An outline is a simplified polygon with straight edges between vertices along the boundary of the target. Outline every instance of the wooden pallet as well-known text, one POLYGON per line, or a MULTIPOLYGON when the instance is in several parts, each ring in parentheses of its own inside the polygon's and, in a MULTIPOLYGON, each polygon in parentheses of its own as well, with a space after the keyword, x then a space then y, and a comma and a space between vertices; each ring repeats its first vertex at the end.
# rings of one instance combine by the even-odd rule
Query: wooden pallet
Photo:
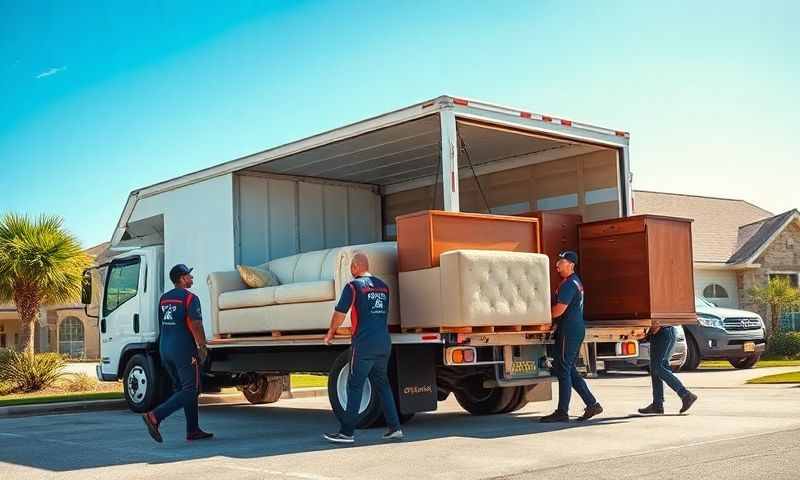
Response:
POLYGON ((541 332, 547 332, 551 330, 551 324, 545 324, 543 325, 522 325, 500 326, 473 326, 451 327, 446 326, 436 327, 408 328, 403 328, 400 330, 404 333, 445 333, 468 334, 481 333, 518 333, 541 332))

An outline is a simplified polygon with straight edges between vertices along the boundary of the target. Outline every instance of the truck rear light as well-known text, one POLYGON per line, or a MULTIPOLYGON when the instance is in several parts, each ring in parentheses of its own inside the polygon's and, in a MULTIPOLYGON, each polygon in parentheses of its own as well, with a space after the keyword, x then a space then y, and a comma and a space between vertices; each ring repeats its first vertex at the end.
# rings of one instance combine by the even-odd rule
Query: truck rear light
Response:
POLYGON ((632 342, 624 342, 623 345, 623 350, 625 355, 635 355, 637 352, 637 347, 636 343, 632 342))
POLYGON ((445 365, 456 365, 475 364, 477 357, 475 347, 450 347, 445 350, 445 365))

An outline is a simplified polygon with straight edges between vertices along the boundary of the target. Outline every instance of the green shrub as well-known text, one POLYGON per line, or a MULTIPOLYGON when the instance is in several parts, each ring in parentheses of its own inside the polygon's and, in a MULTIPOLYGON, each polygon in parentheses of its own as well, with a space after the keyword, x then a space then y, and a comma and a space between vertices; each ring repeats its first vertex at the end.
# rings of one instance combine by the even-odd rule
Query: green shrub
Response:
POLYGON ((800 358, 800 332, 776 332, 769 338, 767 346, 766 355, 770 357, 777 357, 791 359, 800 358))
POLYGON ((12 351, 5 355, 0 371, 0 384, 6 384, 12 391, 25 392, 30 392, 47 388, 64 375, 65 361, 61 356, 55 353, 48 353, 34 354, 12 351))

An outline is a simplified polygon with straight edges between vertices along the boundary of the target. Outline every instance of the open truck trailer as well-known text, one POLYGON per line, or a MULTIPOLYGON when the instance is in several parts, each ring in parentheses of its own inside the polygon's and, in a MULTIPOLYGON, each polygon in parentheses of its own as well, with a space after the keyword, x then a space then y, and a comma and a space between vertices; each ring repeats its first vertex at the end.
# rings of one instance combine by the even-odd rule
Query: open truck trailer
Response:
MULTIPOLYGON (((529 219, 538 215, 538 252, 550 253, 562 247, 573 247, 574 224, 559 222, 560 214, 586 222, 627 217, 631 211, 628 133, 470 100, 445 96, 131 192, 110 243, 118 254, 84 293, 94 296, 99 311, 102 360, 97 376, 106 381, 122 380, 130 408, 138 413, 152 408, 170 390, 158 358, 158 299, 169 286, 168 267, 181 262, 194 268, 210 354, 203 381, 205 392, 238 385, 252 403, 276 402, 291 372, 327 373, 330 402, 337 415, 344 411, 351 331, 345 325, 330 347, 321 342, 334 304, 349 275, 347 264, 355 249, 368 252, 373 272, 391 285, 390 327, 393 345, 391 379, 402 418, 407 419, 416 412, 434 410, 451 392, 471 414, 512 412, 530 401, 550 400, 552 379, 545 346, 552 342, 549 307, 552 260, 545 259, 544 276, 532 288, 547 301, 538 325, 422 328, 409 317, 416 310, 404 288, 397 258, 397 235, 413 241, 412 233, 399 232, 397 219, 421 211, 457 212, 529 219), (265 266, 281 279, 278 288, 246 290, 234 268, 237 264, 265 266)), ((649 323, 605 320, 598 324, 587 323, 585 358, 590 370, 597 359, 637 356, 637 340, 645 334, 649 323)), ((381 420, 378 401, 367 382, 361 408, 361 426, 381 420)))

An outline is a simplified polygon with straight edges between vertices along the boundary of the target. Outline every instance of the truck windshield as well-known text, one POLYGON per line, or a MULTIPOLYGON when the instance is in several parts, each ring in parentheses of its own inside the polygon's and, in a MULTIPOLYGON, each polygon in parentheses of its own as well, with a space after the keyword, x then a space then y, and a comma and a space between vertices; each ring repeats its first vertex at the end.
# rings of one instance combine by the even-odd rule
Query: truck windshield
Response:
POLYGON ((715 305, 700 297, 696 297, 695 299, 696 303, 696 308, 707 307, 715 307, 715 305))

